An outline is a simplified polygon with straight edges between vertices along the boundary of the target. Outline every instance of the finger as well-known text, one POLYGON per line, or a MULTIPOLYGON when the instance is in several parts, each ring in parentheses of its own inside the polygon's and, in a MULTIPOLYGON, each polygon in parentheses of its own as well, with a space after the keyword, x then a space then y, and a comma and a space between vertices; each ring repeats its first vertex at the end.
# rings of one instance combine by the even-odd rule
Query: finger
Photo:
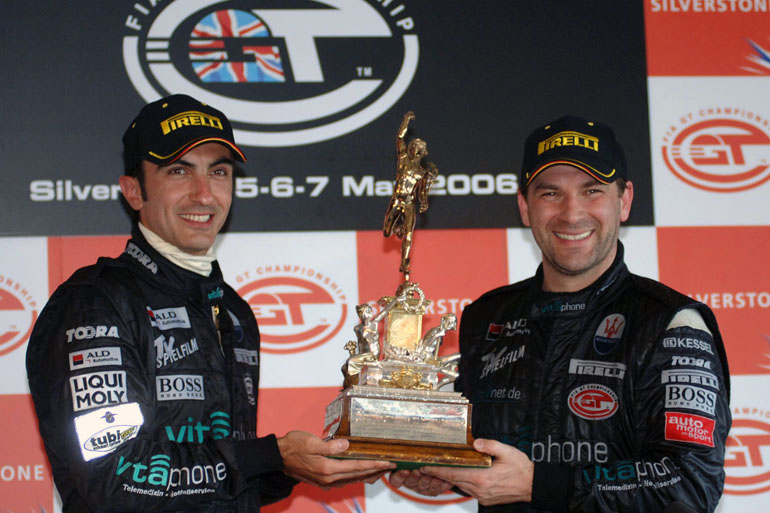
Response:
POLYGON ((428 475, 457 485, 459 482, 468 481, 477 470, 473 469, 431 466, 421 469, 423 473, 428 475))
POLYGON ((390 484, 397 488, 398 488, 404 485, 406 481, 410 476, 411 472, 407 470, 399 470, 399 471, 391 472, 389 479, 390 484))
POLYGON ((365 483, 369 484, 373 484, 385 475, 388 471, 386 470, 378 472, 370 477, 363 480, 365 483))

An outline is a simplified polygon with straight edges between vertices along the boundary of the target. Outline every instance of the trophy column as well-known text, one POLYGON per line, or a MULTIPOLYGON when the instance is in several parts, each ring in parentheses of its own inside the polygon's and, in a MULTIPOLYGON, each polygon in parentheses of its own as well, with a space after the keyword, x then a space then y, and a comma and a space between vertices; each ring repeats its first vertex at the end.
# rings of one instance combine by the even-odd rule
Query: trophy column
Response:
POLYGON ((344 390, 327 408, 323 435, 325 439, 342 438, 349 440, 349 449, 336 457, 362 459, 378 459, 396 462, 399 468, 416 468, 427 465, 486 467, 492 465, 490 456, 473 450, 471 430, 471 404, 460 393, 439 390, 456 379, 459 354, 439 357, 438 351, 445 332, 456 329, 456 318, 453 313, 442 316, 440 325, 430 329, 422 337, 422 318, 430 302, 417 283, 410 281, 410 265, 416 214, 428 210, 428 190, 439 171, 431 162, 423 167, 422 160, 428 153, 424 140, 416 139, 406 145, 406 131, 414 113, 405 114, 397 135, 398 164, 394 192, 386 213, 383 232, 386 237, 395 234, 402 240, 400 271, 405 277, 394 296, 384 296, 377 302, 380 308, 376 316, 371 305, 363 304, 356 307, 360 322, 354 329, 357 340, 346 343, 350 355, 343 367, 344 390), (380 338, 379 321, 384 321, 384 332, 380 338))

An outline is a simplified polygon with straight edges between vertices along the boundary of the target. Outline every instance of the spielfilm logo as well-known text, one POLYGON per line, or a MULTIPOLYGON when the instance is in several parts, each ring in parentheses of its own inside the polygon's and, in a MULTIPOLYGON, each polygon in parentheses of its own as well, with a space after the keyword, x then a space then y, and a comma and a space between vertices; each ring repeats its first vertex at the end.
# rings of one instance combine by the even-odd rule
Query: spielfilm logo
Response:
POLYGON ((296 0, 265 5, 264 0, 199 0, 192 2, 178 0, 168 3, 136 2, 125 23, 127 32, 123 40, 123 59, 128 76, 140 96, 148 102, 171 93, 185 93, 222 110, 234 124, 234 134, 240 145, 265 147, 285 147, 320 142, 352 132, 378 118, 395 104, 409 87, 417 69, 419 46, 413 19, 404 3, 372 0, 296 0))
POLYGON ((710 108, 682 116, 680 125, 669 129, 663 139, 662 154, 667 167, 677 178, 694 187, 707 191, 724 193, 742 191, 757 187, 770 180, 770 127, 766 117, 743 109, 729 108, 710 108))
POLYGON ((724 489, 725 494, 734 495, 755 495, 770 492, 770 412, 755 407, 734 408, 732 426, 726 442, 724 467, 726 475, 724 489))
POLYGON ((36 301, 31 295, 28 289, 11 277, 0 273, 0 357, 17 349, 27 341, 38 315, 38 306, 36 301))
POLYGON ((332 277, 311 268, 296 266, 285 266, 285 270, 279 272, 275 275, 255 280, 244 284, 238 291, 239 295, 249 303, 259 324, 260 330, 262 352, 283 354, 302 352, 322 345, 339 333, 346 320, 348 308, 346 295, 332 277))

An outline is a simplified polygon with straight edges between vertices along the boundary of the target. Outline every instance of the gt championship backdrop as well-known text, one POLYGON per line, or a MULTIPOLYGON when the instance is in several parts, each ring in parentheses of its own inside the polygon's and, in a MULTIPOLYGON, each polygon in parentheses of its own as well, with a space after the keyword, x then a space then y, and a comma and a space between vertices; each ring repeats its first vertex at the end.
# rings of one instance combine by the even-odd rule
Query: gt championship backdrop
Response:
MULTIPOLYGON (((248 158, 237 177, 233 214, 216 250, 227 279, 252 305, 263 333, 259 434, 299 429, 321 433, 325 407, 339 391, 345 343, 353 337, 354 306, 392 293, 399 282, 399 243, 382 237, 381 226, 395 175, 395 132, 405 111, 417 114, 411 135, 423 138, 441 174, 432 192, 430 210, 419 220, 413 250, 413 277, 434 301, 425 326, 436 325, 441 314, 455 313, 488 289, 532 275, 540 255, 516 211, 517 176, 524 137, 535 126, 569 112, 610 123, 626 150, 636 193, 631 218, 621 233, 631 271, 656 278, 712 306, 724 332, 732 375, 734 424, 727 447, 725 492, 719 512, 765 512, 770 493, 770 278, 766 269, 770 247, 770 2, 766 0, 525 1, 401 0, 160 0, 44 2, 4 1, 0 7, 0 67, 3 71, 0 134, 3 214, 0 225, 0 415, 0 509, 13 512, 56 511, 60 508, 37 430, 23 365, 30 330, 51 292, 78 267, 121 252, 131 224, 118 195, 122 133, 141 105, 169 93, 188 93, 225 111, 248 158)), ((300 484, 290 499, 266 509, 271 512, 335 513, 404 511, 475 511, 475 502, 453 494, 425 500, 381 482, 323 492, 300 484)), ((443 352, 457 351, 456 335, 446 336, 443 352)))

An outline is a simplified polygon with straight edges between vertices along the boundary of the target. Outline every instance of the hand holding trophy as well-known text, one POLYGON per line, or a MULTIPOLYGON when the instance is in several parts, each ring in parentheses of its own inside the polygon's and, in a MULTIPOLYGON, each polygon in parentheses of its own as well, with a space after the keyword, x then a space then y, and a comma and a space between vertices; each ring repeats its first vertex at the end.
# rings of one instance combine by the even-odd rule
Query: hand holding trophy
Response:
POLYGON ((407 112, 397 132, 397 170, 394 191, 385 216, 383 232, 386 238, 394 234, 402 240, 400 268, 405 279, 393 295, 379 298, 377 314, 368 302, 356 307, 360 322, 354 329, 356 340, 345 344, 349 357, 343 367, 344 391, 327 407, 324 432, 325 439, 342 438, 349 440, 349 449, 337 457, 387 460, 397 463, 400 468, 416 468, 426 465, 486 467, 491 465, 490 456, 475 451, 472 447, 470 403, 460 393, 438 390, 457 377, 458 354, 439 357, 438 352, 444 335, 457 327, 456 315, 450 313, 442 316, 440 325, 429 330, 422 337, 422 318, 430 302, 417 283, 410 281, 410 258, 417 213, 427 212, 429 188, 439 171, 433 163, 422 164, 428 147, 421 138, 406 143, 406 131, 415 114, 407 112), (378 323, 384 319, 384 333, 380 336, 378 323))

